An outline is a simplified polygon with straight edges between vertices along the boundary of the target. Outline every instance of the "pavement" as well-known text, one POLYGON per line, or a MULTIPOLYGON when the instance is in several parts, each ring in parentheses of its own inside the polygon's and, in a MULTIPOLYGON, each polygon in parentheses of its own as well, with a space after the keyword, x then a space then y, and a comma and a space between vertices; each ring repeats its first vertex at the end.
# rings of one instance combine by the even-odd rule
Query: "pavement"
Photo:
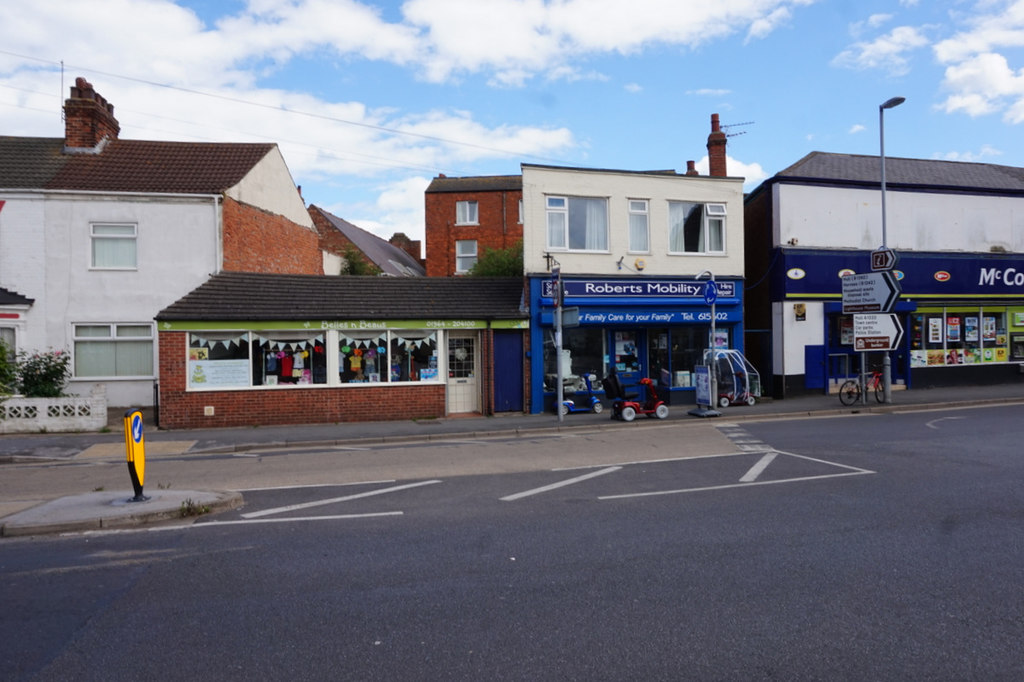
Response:
MULTIPOLYGON (((268 449, 367 445, 438 440, 516 437, 576 430, 639 428, 648 421, 642 418, 631 424, 610 419, 609 408, 602 413, 570 413, 560 420, 556 414, 449 417, 440 419, 179 430, 157 429, 148 413, 144 436, 146 458, 253 452, 268 449)), ((144 489, 145 501, 133 501, 134 489, 93 491, 45 500, 26 508, 17 508, 25 498, 9 488, 0 486, 0 537, 79 532, 183 521, 198 515, 240 507, 244 501, 238 491, 144 489)), ((871 396, 868 403, 845 408, 835 395, 813 394, 779 400, 761 399, 754 406, 740 405, 717 409, 719 416, 699 417, 689 414, 695 404, 672 405, 668 421, 692 421, 712 424, 760 420, 1012 404, 1024 404, 1024 374, 1017 380, 995 385, 892 390, 892 404, 877 404, 871 396)), ((0 436, 0 473, 6 466, 35 468, 87 462, 99 459, 127 459, 121 412, 113 411, 107 429, 101 432, 18 434, 0 436)))

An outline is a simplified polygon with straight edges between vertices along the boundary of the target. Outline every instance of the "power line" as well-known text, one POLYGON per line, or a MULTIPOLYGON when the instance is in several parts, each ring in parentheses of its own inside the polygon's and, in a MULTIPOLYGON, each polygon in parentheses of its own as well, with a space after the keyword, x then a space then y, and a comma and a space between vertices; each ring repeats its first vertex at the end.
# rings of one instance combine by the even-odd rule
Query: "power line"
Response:
POLYGON ((99 70, 84 66, 70 65, 20 54, 0 49, 1 54, 34 61, 62 68, 67 67, 113 78, 229 102, 278 112, 291 114, 378 131, 387 134, 410 137, 451 145, 487 151, 512 157, 521 157, 565 164, 563 160, 529 154, 518 153, 510 150, 413 132, 334 117, 323 114, 267 104, 241 98, 207 92, 99 70))

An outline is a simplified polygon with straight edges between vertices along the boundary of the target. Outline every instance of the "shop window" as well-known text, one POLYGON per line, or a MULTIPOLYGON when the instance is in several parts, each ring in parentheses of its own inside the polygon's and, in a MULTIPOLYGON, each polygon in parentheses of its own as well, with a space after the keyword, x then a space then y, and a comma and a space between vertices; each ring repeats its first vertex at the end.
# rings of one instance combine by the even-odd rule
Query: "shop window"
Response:
POLYGON ((565 249, 577 251, 599 251, 606 252, 608 248, 608 221, 607 200, 599 197, 558 197, 552 196, 546 198, 548 242, 547 246, 551 249, 565 249))
POLYGON ((314 332, 283 331, 281 332, 262 331, 253 333, 253 385, 274 386, 291 386, 327 383, 327 361, 323 334, 314 332))
POLYGON ((432 330, 404 330, 390 332, 390 381, 397 382, 438 381, 437 332, 432 330))
POLYGON ((668 203, 669 213, 669 252, 674 254, 713 253, 725 253, 725 204, 703 204, 687 202, 671 201, 668 203))
MULTIPOLYGON (((593 374, 597 377, 598 385, 607 372, 606 360, 607 356, 606 340, 607 334, 604 328, 577 327, 563 330, 562 359, 563 390, 572 391, 586 389, 582 379, 584 374, 593 374)), ((546 391, 555 391, 557 386, 557 372, 554 330, 548 330, 545 338, 544 351, 544 385, 546 391)))
POLYGON ((387 381, 388 361, 388 350, 387 333, 382 330, 361 332, 355 331, 344 331, 339 334, 339 375, 341 383, 377 383, 387 381))
POLYGON ((152 324, 74 324, 74 377, 153 377, 153 337, 152 324))
POLYGON ((235 331, 233 332, 198 332, 189 334, 189 341, 187 375, 187 387, 191 389, 207 389, 249 387, 250 383, 250 352, 249 333, 235 331))
POLYGON ((911 366, 916 367, 966 365, 995 362, 1006 362, 1009 358, 1009 351, 1005 312, 958 308, 924 311, 910 316, 911 366))

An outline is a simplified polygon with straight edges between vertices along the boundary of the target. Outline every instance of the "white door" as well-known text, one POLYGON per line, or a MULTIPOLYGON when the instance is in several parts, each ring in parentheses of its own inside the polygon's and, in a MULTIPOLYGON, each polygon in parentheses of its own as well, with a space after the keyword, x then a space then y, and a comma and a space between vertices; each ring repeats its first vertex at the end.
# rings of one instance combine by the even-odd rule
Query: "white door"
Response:
POLYGON ((448 333, 448 352, 447 363, 448 373, 447 412, 451 414, 480 412, 479 386, 477 369, 479 364, 478 351, 478 335, 474 333, 448 333))

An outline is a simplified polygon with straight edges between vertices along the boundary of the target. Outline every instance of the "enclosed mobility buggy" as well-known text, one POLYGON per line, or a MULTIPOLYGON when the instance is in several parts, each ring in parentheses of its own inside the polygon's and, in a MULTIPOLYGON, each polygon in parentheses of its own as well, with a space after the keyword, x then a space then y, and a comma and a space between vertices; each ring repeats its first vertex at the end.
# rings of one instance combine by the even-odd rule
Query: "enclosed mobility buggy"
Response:
POLYGON ((744 404, 753 406, 761 395, 761 385, 759 373, 740 351, 733 349, 720 349, 715 351, 715 367, 717 371, 718 391, 717 402, 720 407, 744 404))

